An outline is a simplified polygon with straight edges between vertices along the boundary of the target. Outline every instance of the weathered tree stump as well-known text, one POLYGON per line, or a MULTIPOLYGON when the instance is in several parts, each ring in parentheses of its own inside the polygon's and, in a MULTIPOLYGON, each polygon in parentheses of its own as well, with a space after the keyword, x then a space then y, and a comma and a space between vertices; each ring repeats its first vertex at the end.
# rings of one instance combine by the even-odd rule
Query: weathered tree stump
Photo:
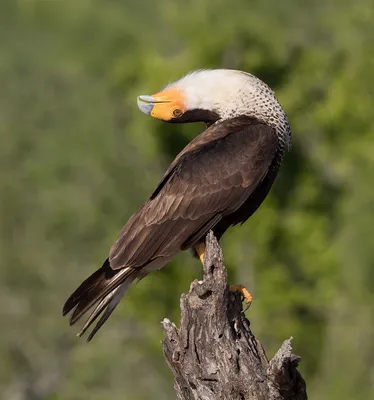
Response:
POLYGON ((307 399, 305 382, 297 368, 300 358, 292 354, 291 339, 286 340, 272 360, 268 361, 262 345, 252 333, 249 322, 242 311, 241 294, 228 291, 227 272, 223 262, 222 250, 212 232, 207 235, 203 281, 193 281, 189 294, 181 296, 181 325, 179 329, 166 318, 162 323, 166 337, 163 344, 165 356, 174 376, 174 386, 179 400, 279 400, 283 399, 302 400, 307 399))

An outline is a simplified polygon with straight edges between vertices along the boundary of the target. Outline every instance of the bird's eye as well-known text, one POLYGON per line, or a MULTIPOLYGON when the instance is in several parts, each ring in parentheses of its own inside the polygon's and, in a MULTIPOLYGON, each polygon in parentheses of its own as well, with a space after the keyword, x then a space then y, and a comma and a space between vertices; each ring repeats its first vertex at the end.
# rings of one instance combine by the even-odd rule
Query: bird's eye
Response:
POLYGON ((175 109, 173 112, 173 116, 176 117, 176 118, 181 116, 182 115, 182 111, 179 109, 175 109))

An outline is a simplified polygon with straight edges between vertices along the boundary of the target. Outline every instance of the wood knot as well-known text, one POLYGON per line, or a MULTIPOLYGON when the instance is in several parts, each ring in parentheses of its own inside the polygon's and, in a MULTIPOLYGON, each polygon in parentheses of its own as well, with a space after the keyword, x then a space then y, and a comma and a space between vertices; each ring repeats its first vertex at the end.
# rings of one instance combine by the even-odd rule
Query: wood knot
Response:
POLYGON ((180 356, 180 352, 178 351, 174 351, 172 355, 172 358, 173 362, 179 362, 181 357, 180 356))

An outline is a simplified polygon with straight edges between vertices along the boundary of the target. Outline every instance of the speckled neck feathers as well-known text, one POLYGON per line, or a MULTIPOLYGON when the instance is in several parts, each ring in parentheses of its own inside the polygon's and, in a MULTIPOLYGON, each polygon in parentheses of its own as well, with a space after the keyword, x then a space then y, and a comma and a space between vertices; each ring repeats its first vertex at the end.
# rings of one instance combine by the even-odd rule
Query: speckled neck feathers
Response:
POLYGON ((196 109, 203 109, 212 111, 218 114, 221 119, 227 119, 242 115, 254 117, 273 127, 277 134, 279 140, 280 146, 283 151, 291 148, 291 132, 289 123, 285 113, 271 88, 258 78, 248 73, 240 71, 223 69, 215 70, 203 70, 195 71, 189 74, 177 81, 168 85, 168 87, 176 87, 184 92, 187 108, 191 110, 196 109))

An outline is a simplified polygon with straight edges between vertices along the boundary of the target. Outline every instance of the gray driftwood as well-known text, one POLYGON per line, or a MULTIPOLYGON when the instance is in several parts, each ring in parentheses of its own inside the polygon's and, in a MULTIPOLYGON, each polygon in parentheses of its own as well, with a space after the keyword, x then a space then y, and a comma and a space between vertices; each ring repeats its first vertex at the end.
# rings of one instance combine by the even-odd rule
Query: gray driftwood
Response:
POLYGON ((272 360, 268 361, 262 345, 252 333, 249 322, 242 311, 242 305, 240 294, 228 292, 227 272, 223 262, 222 251, 213 234, 209 233, 207 237, 207 247, 205 255, 203 281, 193 281, 189 294, 181 296, 181 325, 179 329, 166 318, 162 323, 166 337, 163 342, 165 356, 174 376, 174 387, 179 400, 279 400, 283 399, 302 400, 307 399, 305 382, 297 368, 300 358, 292 354, 291 339, 286 340, 272 360))

